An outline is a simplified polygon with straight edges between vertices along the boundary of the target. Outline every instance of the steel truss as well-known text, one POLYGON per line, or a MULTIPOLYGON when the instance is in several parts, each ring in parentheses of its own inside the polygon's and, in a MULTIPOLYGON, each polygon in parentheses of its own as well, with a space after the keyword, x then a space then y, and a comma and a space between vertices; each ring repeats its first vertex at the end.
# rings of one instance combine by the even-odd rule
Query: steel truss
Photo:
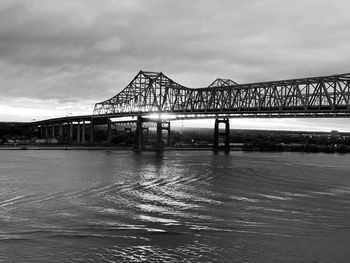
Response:
POLYGON ((185 116, 196 114, 208 115, 223 114, 227 116, 260 117, 338 117, 347 117, 350 113, 350 73, 328 76, 244 84, 240 84, 228 79, 218 79, 206 88, 191 89, 180 85, 170 79, 162 73, 140 71, 127 87, 111 99, 95 104, 94 116, 108 116, 137 115, 153 113, 172 113, 185 116))

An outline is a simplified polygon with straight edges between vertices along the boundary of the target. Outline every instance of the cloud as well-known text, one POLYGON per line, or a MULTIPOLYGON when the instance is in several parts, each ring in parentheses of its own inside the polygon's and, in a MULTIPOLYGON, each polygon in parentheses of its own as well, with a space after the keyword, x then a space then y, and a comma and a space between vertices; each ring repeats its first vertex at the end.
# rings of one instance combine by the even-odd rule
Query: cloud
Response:
MULTIPOLYGON (((116 94, 127 85, 139 70, 160 71, 168 75, 174 80, 189 87, 199 87, 208 86, 216 77, 230 78, 240 83, 318 75, 341 73, 350 71, 350 61, 345 57, 350 51, 350 18, 347 11, 350 4, 345 0, 325 1, 300 0, 292 1, 268 0, 234 1, 230 0, 211 1, 207 0, 180 1, 164 0, 105 0, 101 2, 90 0, 65 0, 58 2, 42 0, 2 0, 0 4, 0 91, 3 98, 12 103, 25 99, 45 102, 49 100, 55 101, 63 106, 73 102, 90 109, 85 114, 92 113, 93 102, 104 100, 116 94)), ((25 105, 34 109, 36 105, 25 105)))
POLYGON ((113 37, 106 40, 97 42, 94 46, 95 50, 96 50, 99 52, 108 52, 106 53, 113 52, 119 52, 121 49, 123 45, 123 44, 120 38, 116 37, 113 37))

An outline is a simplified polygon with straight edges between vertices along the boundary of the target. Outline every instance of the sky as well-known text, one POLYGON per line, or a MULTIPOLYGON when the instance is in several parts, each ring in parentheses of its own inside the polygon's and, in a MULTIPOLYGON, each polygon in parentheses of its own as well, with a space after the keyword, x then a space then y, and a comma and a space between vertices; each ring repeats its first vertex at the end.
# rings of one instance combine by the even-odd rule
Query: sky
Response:
MULTIPOLYGON (((296 0, 292 1, 278 0, 248 0, 244 1, 230 0, 105 0, 101 1, 89 0, 0 0, 0 121, 30 121, 62 116, 91 114, 95 103, 110 98, 122 90, 140 70, 162 72, 181 85, 195 88, 207 86, 217 78, 229 78, 241 84, 253 82, 336 74, 350 72, 350 18, 349 14, 350 2, 345 0, 296 0)), ((262 119, 256 120, 236 119, 232 122, 239 128, 300 129, 319 130, 330 130, 334 129, 350 131, 350 120, 326 120, 294 119, 280 120, 262 119)), ((195 125, 207 125, 200 122, 195 125)))

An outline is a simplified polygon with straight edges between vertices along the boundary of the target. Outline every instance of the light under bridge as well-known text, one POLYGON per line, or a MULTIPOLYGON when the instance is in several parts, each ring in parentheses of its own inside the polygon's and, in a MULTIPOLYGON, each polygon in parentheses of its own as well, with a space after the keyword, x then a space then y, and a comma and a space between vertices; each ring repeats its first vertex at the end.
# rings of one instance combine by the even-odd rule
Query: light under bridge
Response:
MULTIPOLYGON (((85 143, 86 134, 85 129, 89 126, 89 139, 90 143, 94 141, 94 125, 106 123, 107 127, 107 143, 111 142, 111 119, 123 117, 134 117, 133 126, 136 130, 136 148, 143 148, 143 132, 149 122, 155 123, 157 130, 157 147, 161 147, 161 136, 164 129, 168 131, 168 138, 170 133, 170 122, 161 118, 152 118, 152 116, 169 116, 169 119, 206 118, 215 118, 214 137, 214 148, 218 148, 220 139, 227 148, 229 144, 229 118, 240 117, 267 118, 265 117, 294 118, 345 118, 350 117, 350 73, 324 76, 243 84, 239 84, 229 79, 217 79, 206 88, 191 88, 180 85, 162 73, 140 71, 134 78, 122 91, 112 98, 95 104, 93 114, 86 116, 74 116, 41 121, 33 123, 39 127, 44 137, 53 137, 62 136, 72 140, 74 132, 76 140, 85 143), (221 132, 219 128, 219 123, 224 123, 225 127, 221 132)), ((121 121, 122 125, 131 125, 121 121)))

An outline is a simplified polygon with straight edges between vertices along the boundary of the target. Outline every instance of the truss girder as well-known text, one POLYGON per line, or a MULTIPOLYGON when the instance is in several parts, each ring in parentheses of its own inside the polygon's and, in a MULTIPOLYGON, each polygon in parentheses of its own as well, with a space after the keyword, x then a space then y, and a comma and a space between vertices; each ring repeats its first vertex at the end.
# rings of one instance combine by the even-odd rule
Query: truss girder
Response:
POLYGON ((191 89, 180 85, 168 78, 162 73, 140 71, 127 87, 118 94, 110 99, 96 104, 94 110, 94 115, 123 115, 139 113, 166 112, 186 114, 201 113, 230 114, 240 112, 248 113, 253 112, 278 113, 282 115, 286 113, 313 112, 319 113, 326 112, 345 112, 350 113, 350 73, 329 76, 266 82, 246 84, 238 84, 231 80, 225 79, 217 79, 208 88, 191 89))

